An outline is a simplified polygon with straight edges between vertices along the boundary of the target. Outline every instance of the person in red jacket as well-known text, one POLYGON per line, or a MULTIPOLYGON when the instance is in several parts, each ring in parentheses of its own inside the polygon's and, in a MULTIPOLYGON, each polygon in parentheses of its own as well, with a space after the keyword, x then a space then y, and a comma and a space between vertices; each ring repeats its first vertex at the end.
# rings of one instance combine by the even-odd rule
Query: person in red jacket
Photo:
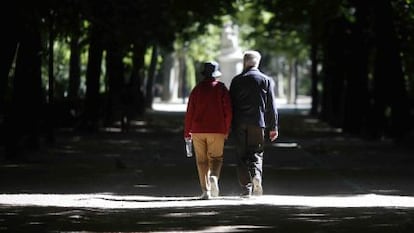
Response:
POLYGON ((191 138, 193 142, 200 185, 202 192, 201 200, 219 196, 219 187, 218 183, 223 161, 223 155, 224 143, 228 136, 231 125, 232 115, 232 110, 229 91, 222 81, 217 80, 221 75, 218 63, 214 61, 209 62, 205 62, 203 71, 200 73, 205 77, 193 89, 190 94, 187 106, 187 111, 185 115, 184 138, 187 139, 191 138))

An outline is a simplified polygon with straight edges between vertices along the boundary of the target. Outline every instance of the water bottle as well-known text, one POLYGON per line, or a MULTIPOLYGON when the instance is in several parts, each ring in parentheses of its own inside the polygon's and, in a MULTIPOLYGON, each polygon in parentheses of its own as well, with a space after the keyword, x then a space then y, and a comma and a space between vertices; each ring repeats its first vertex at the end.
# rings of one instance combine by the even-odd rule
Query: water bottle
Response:
POLYGON ((193 156, 192 145, 192 139, 190 138, 186 138, 185 141, 185 145, 187 157, 191 157, 193 156))

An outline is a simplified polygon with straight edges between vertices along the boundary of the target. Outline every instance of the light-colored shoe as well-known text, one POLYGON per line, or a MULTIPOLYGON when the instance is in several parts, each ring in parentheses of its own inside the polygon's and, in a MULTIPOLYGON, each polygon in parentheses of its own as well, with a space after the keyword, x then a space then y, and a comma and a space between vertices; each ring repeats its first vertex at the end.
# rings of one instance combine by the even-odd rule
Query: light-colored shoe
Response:
POLYGON ((210 176, 209 179, 211 186, 211 197, 217 197, 219 196, 219 192, 218 179, 216 176, 210 176))
POLYGON ((255 196, 261 196, 263 194, 263 190, 260 179, 256 177, 254 177, 252 181, 253 185, 253 190, 252 194, 255 196))
POLYGON ((241 198, 246 199, 251 197, 251 191, 250 190, 247 190, 243 191, 240 195, 241 198))
POLYGON ((204 191, 200 197, 201 200, 207 200, 211 198, 211 194, 210 191, 204 191))

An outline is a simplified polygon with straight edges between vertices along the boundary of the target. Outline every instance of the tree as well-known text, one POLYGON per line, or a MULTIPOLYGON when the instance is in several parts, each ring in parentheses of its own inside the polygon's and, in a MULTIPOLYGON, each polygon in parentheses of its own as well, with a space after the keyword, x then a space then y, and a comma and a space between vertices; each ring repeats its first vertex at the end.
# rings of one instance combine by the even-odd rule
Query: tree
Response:
MULTIPOLYGON (((411 56, 406 52, 410 50, 407 41, 411 40, 408 32, 411 24, 407 23, 412 15, 412 2, 401 0, 382 0, 381 2, 344 0, 328 1, 317 0, 311 1, 291 1, 277 0, 275 1, 257 1, 261 5, 255 9, 265 9, 275 15, 267 24, 266 30, 261 30, 260 24, 256 24, 258 34, 267 36, 269 32, 279 32, 284 35, 296 29, 304 34, 299 34, 304 44, 310 44, 310 51, 312 82, 311 89, 313 100, 311 113, 320 115, 322 119, 334 126, 341 128, 346 132, 359 134, 364 133, 378 137, 386 135, 395 138, 401 138, 407 130, 410 106, 408 104, 406 70, 412 67, 408 61, 411 56), (321 73, 318 73, 318 66, 322 66, 321 73), (402 11, 398 18, 393 17, 402 11)), ((296 49, 288 47, 288 51, 292 52, 296 49)), ((258 11, 254 16, 260 16, 258 11)), ((275 45, 273 51, 277 50, 275 45)))
POLYGON ((43 109, 42 101, 41 74, 41 48, 40 19, 38 16, 39 10, 32 5, 28 4, 25 8, 20 8, 16 12, 17 40, 19 44, 16 57, 15 71, 13 81, 13 87, 11 101, 11 106, 6 116, 6 146, 6 158, 14 160, 19 159, 22 155, 19 150, 23 147, 38 148, 39 138, 40 115, 43 109))

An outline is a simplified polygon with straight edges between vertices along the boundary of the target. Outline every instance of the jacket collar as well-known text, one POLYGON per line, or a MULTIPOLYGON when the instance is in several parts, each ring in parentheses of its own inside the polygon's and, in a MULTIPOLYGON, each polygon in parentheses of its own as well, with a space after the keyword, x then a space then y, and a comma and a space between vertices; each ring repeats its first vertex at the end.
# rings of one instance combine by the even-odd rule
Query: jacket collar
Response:
POLYGON ((242 73, 245 73, 249 71, 258 71, 259 69, 255 67, 248 67, 244 69, 242 73))
POLYGON ((216 78, 212 77, 206 77, 202 80, 205 81, 216 81, 216 78))

